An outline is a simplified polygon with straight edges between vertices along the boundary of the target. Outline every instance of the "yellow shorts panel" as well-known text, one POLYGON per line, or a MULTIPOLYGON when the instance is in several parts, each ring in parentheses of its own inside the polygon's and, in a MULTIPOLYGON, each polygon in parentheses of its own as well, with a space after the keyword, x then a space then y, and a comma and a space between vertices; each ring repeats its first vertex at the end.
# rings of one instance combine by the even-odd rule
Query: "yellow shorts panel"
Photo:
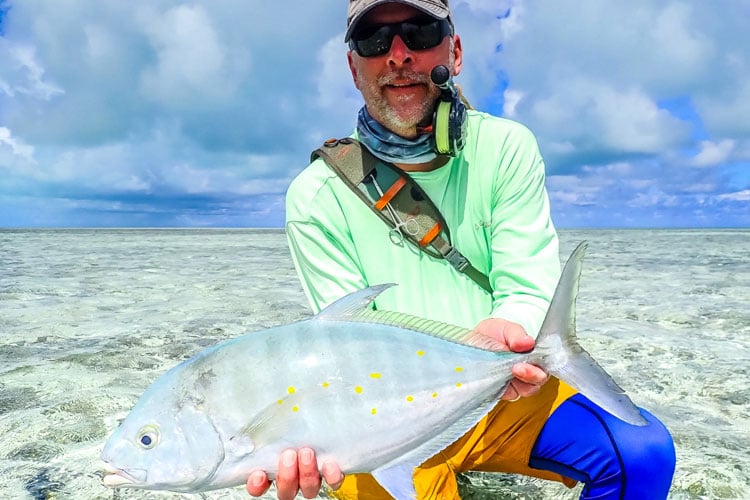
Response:
MULTIPOLYGON (((457 441, 415 469, 414 481, 418 499, 459 500, 455 472, 477 471, 515 473, 561 482, 573 487, 575 481, 547 471, 530 468, 528 464, 531 450, 541 429, 548 418, 560 404, 576 392, 573 388, 552 377, 534 396, 511 403, 502 400, 480 422, 457 441)), ((392 497, 368 474, 348 474, 339 490, 330 493, 336 498, 350 500, 386 500, 392 497)))

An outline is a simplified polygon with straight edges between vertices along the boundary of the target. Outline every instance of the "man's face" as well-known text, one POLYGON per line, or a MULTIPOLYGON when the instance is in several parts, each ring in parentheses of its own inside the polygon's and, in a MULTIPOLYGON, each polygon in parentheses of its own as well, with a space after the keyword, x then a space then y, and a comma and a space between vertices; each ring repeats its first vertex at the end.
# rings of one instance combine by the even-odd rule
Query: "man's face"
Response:
MULTIPOLYGON (((394 36, 389 53, 380 56, 362 57, 352 50, 348 55, 349 64, 355 84, 362 94, 371 116, 387 128, 404 137, 413 138, 417 136, 416 126, 431 114, 434 108, 434 104, 439 95, 439 89, 431 83, 430 72, 436 65, 447 65, 456 76, 461 70, 461 44, 458 36, 446 36, 438 46, 423 50, 410 50, 398 34, 394 36)), ((359 23, 363 25, 375 25, 393 23, 417 18, 425 15, 418 10, 400 3, 388 3, 375 8, 366 15, 359 23)))

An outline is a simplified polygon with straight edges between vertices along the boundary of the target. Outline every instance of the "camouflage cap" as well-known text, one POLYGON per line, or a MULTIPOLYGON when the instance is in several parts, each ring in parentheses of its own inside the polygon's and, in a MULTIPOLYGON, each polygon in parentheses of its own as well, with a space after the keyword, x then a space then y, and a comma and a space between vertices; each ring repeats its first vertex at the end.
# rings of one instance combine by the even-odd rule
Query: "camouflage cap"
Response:
POLYGON ((348 42, 357 24, 367 12, 380 5, 388 3, 401 3, 416 8, 437 19, 446 19, 453 25, 450 15, 449 0, 350 0, 349 3, 347 23, 347 28, 345 36, 345 42, 348 42))

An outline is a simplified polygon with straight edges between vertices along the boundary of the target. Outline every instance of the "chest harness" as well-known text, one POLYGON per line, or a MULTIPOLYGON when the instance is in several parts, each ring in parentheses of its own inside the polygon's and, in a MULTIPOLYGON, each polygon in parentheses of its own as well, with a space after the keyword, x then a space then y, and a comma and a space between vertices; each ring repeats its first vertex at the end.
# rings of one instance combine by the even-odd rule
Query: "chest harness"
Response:
POLYGON ((345 184, 391 228, 390 237, 396 243, 405 240, 434 258, 443 259, 457 270, 470 278, 491 295, 492 288, 486 275, 477 270, 450 242, 450 234, 447 224, 437 208, 418 184, 405 172, 390 163, 382 162, 357 140, 351 138, 329 139, 311 154, 311 162, 320 157, 342 179, 345 184), (380 186, 389 186, 386 190, 380 186))

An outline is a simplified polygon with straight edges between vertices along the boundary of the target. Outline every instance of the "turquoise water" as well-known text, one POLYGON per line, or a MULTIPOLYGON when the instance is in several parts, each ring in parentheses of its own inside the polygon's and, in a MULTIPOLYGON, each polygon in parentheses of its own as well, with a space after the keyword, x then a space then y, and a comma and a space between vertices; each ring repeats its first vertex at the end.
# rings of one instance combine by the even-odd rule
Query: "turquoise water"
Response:
MULTIPOLYGON (((195 496, 127 490, 115 491, 102 487, 99 454, 104 441, 150 382, 170 367, 208 345, 250 331, 307 317, 308 307, 291 265, 281 230, 0 230, 0 437, 0 498, 144 499, 191 498, 195 496)), ((750 498, 750 386, 750 230, 561 231, 562 253, 565 257, 580 240, 589 240, 578 305, 579 336, 586 347, 629 392, 633 399, 659 416, 673 432, 678 449, 678 467, 670 498, 750 498)), ((475 474, 462 478, 464 499, 577 498, 577 492, 553 483, 496 474, 475 474)), ((249 498, 240 488, 208 493, 206 498, 249 498)))

